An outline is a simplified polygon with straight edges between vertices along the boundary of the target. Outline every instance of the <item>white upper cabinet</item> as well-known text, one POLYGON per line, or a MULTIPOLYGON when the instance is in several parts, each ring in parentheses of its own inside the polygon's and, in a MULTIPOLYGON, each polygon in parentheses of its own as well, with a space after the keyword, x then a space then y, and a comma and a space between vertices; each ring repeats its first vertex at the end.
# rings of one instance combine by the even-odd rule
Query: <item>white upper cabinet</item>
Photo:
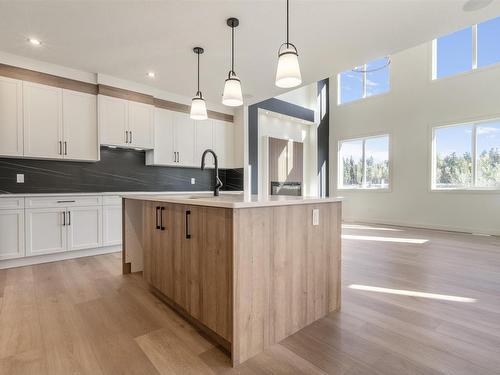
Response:
POLYGON ((195 160, 195 121, 190 118, 189 114, 177 112, 174 112, 173 116, 174 132, 175 142, 174 140, 175 149, 177 153, 177 165, 184 166, 198 166, 198 161, 195 160))
POLYGON ((111 145, 124 146, 128 145, 129 138, 128 133, 128 102, 122 99, 101 95, 98 96, 99 108, 98 106, 99 114, 100 144, 111 145))
POLYGON ((24 133, 24 156, 46 158, 62 158, 63 152, 62 100, 62 89, 54 87, 28 82, 23 82, 24 133))
MULTIPOLYGON (((201 158, 204 151, 208 149, 214 149, 214 128, 212 120, 205 120, 203 121, 196 121, 195 124, 196 136, 195 134, 196 141, 195 156, 195 160, 198 160, 201 167, 201 158)), ((214 160, 213 156, 210 152, 206 157, 205 162, 206 167, 214 167, 214 160)))
POLYGON ((103 95, 99 95, 99 123, 101 139, 101 144, 125 147, 135 147, 149 149, 154 148, 154 106, 147 104, 111 97, 103 95))
POLYGON ((99 156, 98 149, 97 108, 96 96, 89 94, 63 89, 63 133, 64 137, 63 152, 64 159, 83 160, 98 160, 99 156))
POLYGON ((7 156, 23 156, 23 126, 22 103, 22 81, 4 77, 0 77, 0 155, 7 156))
POLYGON ((154 150, 147 151, 146 156, 146 165, 176 165, 177 155, 174 149, 174 135, 173 112, 160 108, 155 108, 154 117, 154 150))
POLYGON ((214 150, 218 156, 219 164, 219 168, 234 168, 234 127, 233 123, 215 120, 213 125, 214 129, 214 150))
POLYGON ((153 138, 154 132, 154 106, 138 102, 128 101, 128 119, 129 141, 135 147, 150 149, 154 146, 153 138))

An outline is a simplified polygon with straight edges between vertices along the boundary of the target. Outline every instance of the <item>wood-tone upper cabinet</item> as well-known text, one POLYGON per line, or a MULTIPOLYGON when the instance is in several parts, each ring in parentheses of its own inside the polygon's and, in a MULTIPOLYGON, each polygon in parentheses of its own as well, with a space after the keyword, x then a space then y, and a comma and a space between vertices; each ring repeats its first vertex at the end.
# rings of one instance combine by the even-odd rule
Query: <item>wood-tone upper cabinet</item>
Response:
POLYGON ((97 116, 97 105, 96 96, 88 94, 64 89, 62 90, 63 98, 63 132, 64 138, 63 151, 63 155, 65 159, 94 161, 99 159, 97 116))
POLYGON ((128 103, 128 119, 129 141, 132 146, 147 149, 153 148, 154 144, 153 134, 154 136, 154 107, 151 105, 130 101, 128 103))
POLYGON ((54 87, 28 82, 23 82, 24 135, 24 155, 29 157, 52 158, 62 158, 63 154, 63 138, 62 105, 62 89, 54 87))
POLYGON ((135 147, 149 149, 154 148, 154 106, 151 105, 103 95, 98 95, 99 107, 99 124, 101 136, 101 144, 108 145, 113 145, 123 147, 135 147))
MULTIPOLYGON (((207 149, 214 149, 214 128, 212 120, 206 120, 204 121, 195 121, 195 136, 196 140, 195 155, 195 160, 199 160, 200 165, 203 152, 207 149)), ((215 163, 214 164, 214 159, 212 154, 207 154, 205 161, 206 161, 206 167, 213 167, 215 163)))
POLYGON ((218 156, 220 168, 234 168, 234 124, 223 121, 215 120, 214 123, 214 149, 218 156))
POLYGON ((99 126, 100 132, 100 143, 106 145, 112 145, 123 146, 127 145, 129 140, 128 133, 128 105, 126 100, 102 95, 98 95, 99 126))
POLYGON ((22 81, 5 77, 0 77, 0 155, 5 156, 23 156, 23 125, 22 102, 22 81))

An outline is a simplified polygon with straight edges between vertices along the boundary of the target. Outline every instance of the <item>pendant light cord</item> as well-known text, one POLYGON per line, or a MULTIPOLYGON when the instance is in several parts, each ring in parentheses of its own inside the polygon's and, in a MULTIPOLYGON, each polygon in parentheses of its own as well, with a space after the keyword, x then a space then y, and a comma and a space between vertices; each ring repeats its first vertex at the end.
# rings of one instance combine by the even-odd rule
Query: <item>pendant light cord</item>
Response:
POLYGON ((231 71, 234 75, 235 74, 234 69, 234 22, 232 26, 231 25, 232 33, 232 42, 231 63, 231 71))
MULTIPOLYGON (((200 92, 199 86, 200 88, 200 53, 197 53, 197 96, 198 94, 202 94, 200 92)), ((202 95, 198 95, 200 96, 202 95)))
POLYGON ((286 15, 287 19, 286 24, 286 40, 287 48, 289 48, 289 0, 287 0, 286 15))

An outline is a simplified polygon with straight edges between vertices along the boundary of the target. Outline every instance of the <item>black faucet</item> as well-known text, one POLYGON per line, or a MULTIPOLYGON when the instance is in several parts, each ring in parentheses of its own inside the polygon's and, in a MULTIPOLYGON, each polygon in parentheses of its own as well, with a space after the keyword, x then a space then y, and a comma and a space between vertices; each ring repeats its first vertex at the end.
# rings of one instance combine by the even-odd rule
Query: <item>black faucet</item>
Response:
POLYGON ((209 149, 208 149, 203 152, 201 162, 201 169, 204 170, 205 166, 205 157, 207 153, 211 153, 213 155, 215 163, 215 170, 214 168, 215 176, 214 196, 219 196, 219 193, 220 189, 223 185, 220 179, 219 178, 218 163, 218 159, 216 154, 213 150, 209 149))

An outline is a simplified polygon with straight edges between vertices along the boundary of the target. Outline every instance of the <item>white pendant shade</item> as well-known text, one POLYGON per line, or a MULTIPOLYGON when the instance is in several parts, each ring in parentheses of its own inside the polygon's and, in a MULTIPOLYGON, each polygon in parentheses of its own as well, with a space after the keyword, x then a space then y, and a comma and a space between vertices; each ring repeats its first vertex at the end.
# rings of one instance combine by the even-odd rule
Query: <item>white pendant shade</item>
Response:
POLYGON ((199 97, 196 97, 192 99, 192 101, 190 113, 190 118, 194 120, 205 120, 208 118, 206 104, 204 99, 199 97))
POLYGON ((231 106, 233 107, 242 105, 243 103, 241 84, 240 80, 235 76, 231 76, 231 78, 226 79, 223 94, 222 103, 227 106, 231 106))
POLYGON ((282 50, 279 56, 275 83, 277 87, 284 88, 290 88, 295 87, 301 84, 302 82, 297 52, 293 47, 289 47, 282 50))

